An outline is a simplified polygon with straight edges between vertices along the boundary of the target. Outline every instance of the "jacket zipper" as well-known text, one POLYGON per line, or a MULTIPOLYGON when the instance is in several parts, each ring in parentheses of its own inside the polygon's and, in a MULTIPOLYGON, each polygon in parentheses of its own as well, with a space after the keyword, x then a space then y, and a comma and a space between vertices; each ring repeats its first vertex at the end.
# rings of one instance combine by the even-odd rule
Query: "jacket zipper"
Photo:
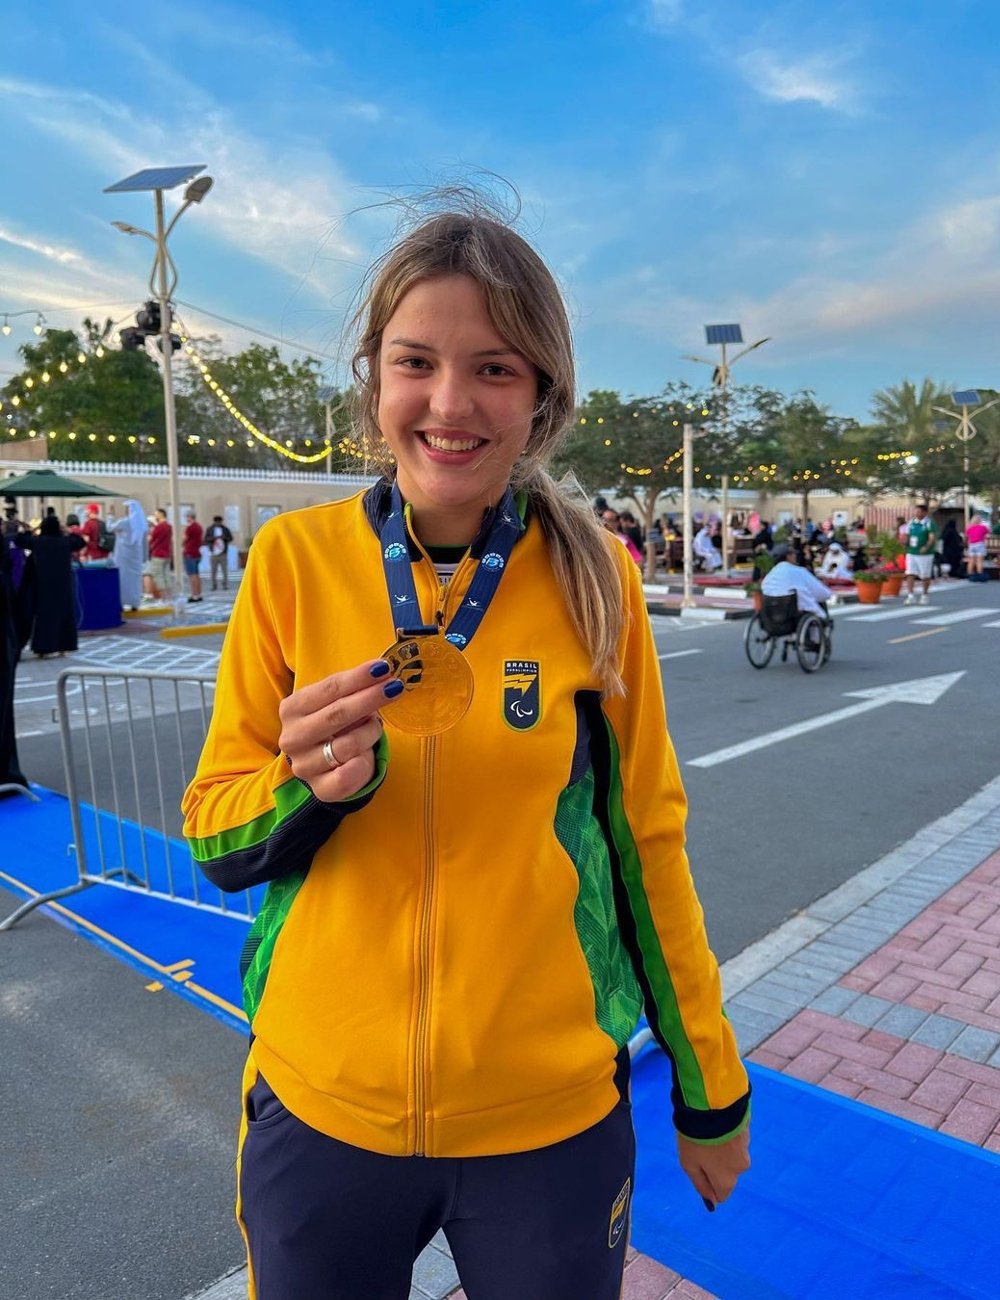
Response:
POLYGON ((428 737, 422 742, 424 779, 424 884, 422 897, 417 969, 418 991, 416 1020, 414 1093, 415 1097, 415 1155, 426 1156, 426 1116, 429 1069, 428 1048, 430 966, 432 955, 432 928, 435 876, 435 861, 433 837, 433 768, 437 737, 428 737))
MULTIPOLYGON (((437 738, 432 736, 422 741, 424 790, 423 808, 424 874, 417 956, 417 999, 414 1066, 415 1130, 415 1155, 426 1156, 426 1123, 430 1073, 428 1042, 429 1034, 430 997, 436 858, 433 832, 435 783, 434 772, 437 738)), ((466 557, 446 588, 438 582, 437 605, 434 621, 442 635, 446 621, 448 598, 456 577, 467 562, 466 557)), ((433 568, 433 564, 425 554, 426 562, 433 568)))

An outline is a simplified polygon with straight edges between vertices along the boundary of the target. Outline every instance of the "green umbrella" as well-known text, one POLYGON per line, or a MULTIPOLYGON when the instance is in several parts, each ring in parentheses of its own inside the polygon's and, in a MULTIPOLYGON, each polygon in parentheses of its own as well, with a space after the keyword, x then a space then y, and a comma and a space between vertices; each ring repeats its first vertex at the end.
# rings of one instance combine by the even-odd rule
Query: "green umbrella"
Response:
POLYGON ((55 497, 68 497, 81 498, 107 496, 123 496, 123 493, 94 486, 59 474, 52 470, 44 469, 35 469, 21 476, 5 480, 0 478, 0 496, 55 497))

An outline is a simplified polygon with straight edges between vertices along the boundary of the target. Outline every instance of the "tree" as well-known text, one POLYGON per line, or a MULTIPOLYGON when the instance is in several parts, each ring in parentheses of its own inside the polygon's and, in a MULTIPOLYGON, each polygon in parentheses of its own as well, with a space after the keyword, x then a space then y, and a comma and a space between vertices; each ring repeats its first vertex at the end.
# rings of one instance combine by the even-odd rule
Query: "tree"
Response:
MULTIPOLYGON (((0 392, 3 422, 9 439, 45 438, 52 460, 142 460, 164 463, 166 456, 162 373, 152 352, 104 347, 114 323, 83 320, 81 331, 53 330, 19 350, 25 366, 0 392)), ((210 369, 214 390, 205 383, 200 369, 182 353, 175 358, 174 382, 180 462, 186 464, 310 469, 311 465, 292 460, 251 437, 221 400, 219 389, 264 434, 289 449, 310 457, 322 452, 326 436, 326 413, 319 397, 319 362, 312 358, 285 363, 276 348, 253 345, 236 355, 226 355, 215 338, 197 344, 197 350, 210 369)), ((358 459, 341 454, 335 445, 350 426, 344 403, 338 393, 331 400, 335 443, 332 467, 356 471, 358 459)), ((310 464, 320 473, 328 468, 325 454, 310 464)))
POLYGON ((786 399, 772 412, 768 430, 770 442, 769 450, 776 468, 770 472, 769 480, 777 491, 798 492, 801 498, 800 514, 804 522, 809 516, 809 498, 813 491, 830 489, 841 492, 860 485, 857 478, 861 470, 861 456, 865 435, 854 419, 832 415, 827 407, 820 405, 810 391, 804 390, 786 399))
POLYGON ((961 453, 948 446, 953 440, 949 431, 942 428, 942 418, 934 407, 951 407, 950 390, 926 377, 919 386, 908 379, 897 385, 878 391, 872 401, 873 422, 869 427, 869 450, 872 458, 868 466, 869 487, 873 493, 898 492, 929 499, 947 492, 961 479, 961 453))
POLYGON ((229 398, 232 405, 266 436, 306 457, 321 452, 325 439, 325 413, 319 398, 319 362, 313 358, 285 363, 276 348, 253 344, 236 355, 223 354, 217 340, 198 341, 196 350, 217 388, 208 386, 197 363, 179 364, 176 373, 178 432, 188 463, 219 465, 250 465, 254 467, 326 471, 326 458, 307 464, 296 462, 252 438, 217 393, 220 388, 229 398))
POLYGON ((140 443, 129 444, 128 437, 156 440, 144 443, 152 459, 165 459, 162 386, 155 362, 147 354, 106 349, 103 343, 110 321, 103 329, 88 319, 83 322, 84 339, 73 330, 49 330, 35 343, 25 343, 19 349, 25 368, 5 385, 2 395, 5 414, 13 415, 6 427, 16 427, 21 435, 47 438, 50 458, 95 461, 119 458, 121 447, 129 447, 128 458, 135 456, 140 443))
POLYGON ((684 421, 702 422, 706 409, 702 396, 684 384, 668 385, 661 396, 622 399, 618 393, 610 390, 593 390, 578 408, 575 426, 554 461, 556 472, 574 472, 588 493, 611 491, 635 503, 647 531, 655 519, 657 502, 663 493, 675 494, 681 488, 680 453, 684 421))

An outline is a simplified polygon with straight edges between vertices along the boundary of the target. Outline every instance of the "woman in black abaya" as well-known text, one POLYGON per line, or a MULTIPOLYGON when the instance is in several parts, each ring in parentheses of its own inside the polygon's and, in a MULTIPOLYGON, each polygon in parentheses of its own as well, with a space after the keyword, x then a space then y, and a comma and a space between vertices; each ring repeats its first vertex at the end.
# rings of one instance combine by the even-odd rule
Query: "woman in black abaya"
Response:
POLYGON ((27 788, 28 782, 20 768, 17 752, 14 721, 14 686, 16 667, 20 652, 15 620, 13 576, 8 536, 0 535, 0 786, 21 786, 27 788))
POLYGON ((77 534, 63 534, 58 518, 53 515, 43 519, 38 534, 26 532, 17 535, 16 544, 31 553, 36 595, 35 613, 31 639, 31 649, 38 657, 77 650, 77 612, 76 585, 71 555, 86 548, 86 540, 77 534))

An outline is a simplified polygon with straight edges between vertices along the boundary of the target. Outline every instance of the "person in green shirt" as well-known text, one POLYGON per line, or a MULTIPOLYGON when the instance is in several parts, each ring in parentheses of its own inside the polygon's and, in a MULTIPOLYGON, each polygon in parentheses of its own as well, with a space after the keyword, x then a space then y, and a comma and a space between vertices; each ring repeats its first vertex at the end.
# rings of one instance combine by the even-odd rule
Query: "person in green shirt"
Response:
POLYGON ((938 538, 938 529, 929 514, 927 503, 920 502, 915 507, 915 518, 910 520, 907 530, 907 548, 905 560, 908 591, 904 603, 909 606, 917 602, 914 592, 916 580, 920 579, 922 583, 922 592, 919 598, 919 604, 928 604, 935 550, 938 538))

